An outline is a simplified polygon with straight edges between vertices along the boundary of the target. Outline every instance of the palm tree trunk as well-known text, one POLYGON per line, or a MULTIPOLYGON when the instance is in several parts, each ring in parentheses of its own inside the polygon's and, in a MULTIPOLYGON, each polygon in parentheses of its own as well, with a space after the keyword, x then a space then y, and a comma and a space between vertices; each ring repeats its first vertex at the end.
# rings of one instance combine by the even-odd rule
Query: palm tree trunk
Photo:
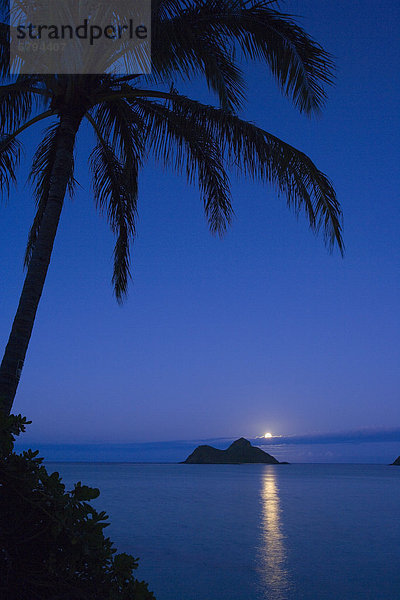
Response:
POLYGON ((27 271, 25 280, 18 307, 0 368, 0 409, 9 414, 11 410, 19 381, 33 327, 49 264, 68 182, 71 176, 73 165, 73 152, 76 135, 82 116, 74 114, 61 114, 60 119, 58 143, 50 183, 50 187, 45 211, 40 226, 39 232, 27 271))

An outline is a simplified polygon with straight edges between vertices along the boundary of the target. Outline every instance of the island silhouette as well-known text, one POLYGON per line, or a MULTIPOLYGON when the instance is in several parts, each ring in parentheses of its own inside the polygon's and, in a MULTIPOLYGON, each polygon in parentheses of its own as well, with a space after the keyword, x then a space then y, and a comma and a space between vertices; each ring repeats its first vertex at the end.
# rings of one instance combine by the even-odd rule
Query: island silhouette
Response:
POLYGON ((250 442, 242 437, 235 441, 225 450, 221 450, 208 445, 200 445, 190 454, 182 464, 233 464, 252 463, 275 464, 284 464, 279 462, 276 458, 257 447, 252 446, 250 442))

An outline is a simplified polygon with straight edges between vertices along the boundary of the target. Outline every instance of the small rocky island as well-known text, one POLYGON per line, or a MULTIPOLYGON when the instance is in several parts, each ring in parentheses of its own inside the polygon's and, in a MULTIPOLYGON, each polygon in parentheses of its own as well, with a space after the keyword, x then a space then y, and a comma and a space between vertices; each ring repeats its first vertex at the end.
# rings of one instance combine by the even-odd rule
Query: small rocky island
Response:
POLYGON ((400 455, 392 464, 392 465, 399 466, 400 466, 400 455))
POLYGON ((233 464, 252 463, 275 464, 281 464, 274 457, 257 447, 252 446, 249 441, 242 437, 235 441, 225 450, 221 450, 208 445, 201 445, 196 448, 190 456, 185 460, 183 464, 233 464))

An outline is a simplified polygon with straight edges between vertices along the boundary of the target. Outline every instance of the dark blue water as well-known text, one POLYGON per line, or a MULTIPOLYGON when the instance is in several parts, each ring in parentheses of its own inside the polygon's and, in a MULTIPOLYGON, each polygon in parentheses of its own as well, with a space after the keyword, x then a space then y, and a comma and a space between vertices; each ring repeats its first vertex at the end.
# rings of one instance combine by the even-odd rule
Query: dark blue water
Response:
POLYGON ((400 468, 378 465, 217 465, 53 464, 48 467, 61 473, 67 486, 78 480, 99 487, 102 493, 96 505, 109 513, 112 525, 106 530, 120 550, 141 558, 137 576, 148 581, 158 600, 400 600, 400 468))

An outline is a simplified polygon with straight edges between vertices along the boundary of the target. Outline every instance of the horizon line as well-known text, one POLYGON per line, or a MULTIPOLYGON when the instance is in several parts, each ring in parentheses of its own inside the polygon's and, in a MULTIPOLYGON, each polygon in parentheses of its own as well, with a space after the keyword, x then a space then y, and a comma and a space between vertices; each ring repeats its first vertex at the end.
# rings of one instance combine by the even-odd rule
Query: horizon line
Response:
MULTIPOLYGON (((273 446, 302 445, 352 443, 369 443, 400 442, 400 427, 395 428, 365 428, 357 430, 349 430, 340 432, 299 434, 274 435, 268 438, 261 436, 251 436, 245 437, 253 444, 259 446, 273 446)), ((91 441, 45 441, 40 442, 33 440, 26 442, 18 438, 15 442, 16 446, 36 445, 45 446, 122 446, 167 446, 175 445, 180 446, 197 444, 231 442, 243 436, 226 436, 220 437, 155 441, 143 441, 139 442, 135 441, 101 441, 97 440, 91 441)))

